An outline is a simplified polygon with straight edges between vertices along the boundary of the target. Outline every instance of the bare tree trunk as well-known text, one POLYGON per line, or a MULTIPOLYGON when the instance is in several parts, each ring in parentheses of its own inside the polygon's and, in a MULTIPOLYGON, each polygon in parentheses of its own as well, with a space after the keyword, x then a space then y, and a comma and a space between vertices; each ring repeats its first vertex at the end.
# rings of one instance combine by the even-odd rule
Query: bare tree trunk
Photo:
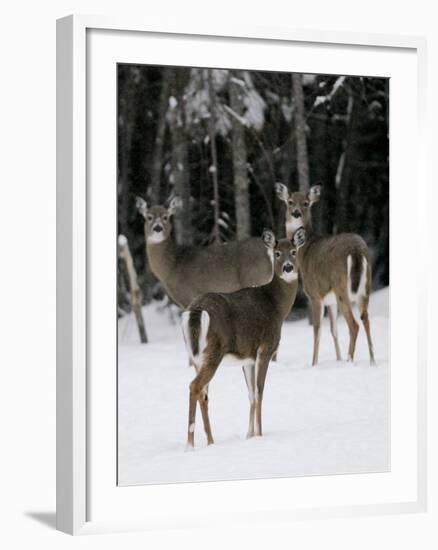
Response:
POLYGON ((151 171, 150 196, 151 203, 155 205, 160 203, 160 190, 162 167, 163 151, 166 126, 166 116, 169 103, 169 69, 165 68, 163 71, 161 89, 157 117, 157 128, 151 171))
POLYGON ((119 130, 120 134, 119 147, 119 199, 120 203, 119 214, 119 222, 121 231, 129 237, 132 234, 129 226, 130 208, 132 207, 130 161, 130 157, 135 119, 136 115, 136 103, 135 99, 136 93, 136 89, 131 77, 131 72, 129 67, 125 67, 126 73, 123 81, 122 88, 119 93, 119 130))
MULTIPOLYGON (((292 76, 292 87, 294 108, 293 121, 294 119, 296 150, 296 165, 297 169, 299 190, 302 192, 307 192, 309 188, 309 169, 307 143, 306 130, 306 123, 304 97, 302 75, 295 72, 292 76)), ((308 301, 308 318, 310 324, 312 317, 310 304, 308 301)))
POLYGON ((216 115, 215 112, 215 92, 213 88, 212 77, 212 73, 210 69, 207 69, 208 86, 210 102, 210 115, 208 123, 208 127, 211 151, 211 164, 209 170, 212 176, 213 188, 214 214, 213 239, 217 243, 221 242, 220 229, 219 225, 220 215, 219 195, 218 176, 218 167, 216 143, 215 120, 216 115))
POLYGON ((178 244, 192 244, 193 234, 191 220, 190 186, 189 177, 188 154, 188 148, 187 137, 185 129, 185 100, 184 96, 185 82, 185 73, 177 68, 172 70, 171 88, 172 96, 169 101, 172 144, 172 164, 171 183, 173 183, 174 193, 182 200, 182 207, 177 210, 174 221, 176 239, 178 244))
POLYGON ((125 263, 129 281, 131 304, 133 310, 135 314, 140 337, 141 343, 147 343, 148 341, 143 317, 141 309, 141 295, 133 260, 128 244, 127 238, 123 235, 119 235, 118 245, 119 243, 119 256, 123 259, 125 263))
POLYGON ((352 168, 352 163, 354 152, 354 145, 357 120, 358 101, 354 97, 353 90, 348 86, 347 125, 346 134, 344 142, 344 149, 340 157, 336 177, 337 201, 337 232, 345 232, 349 231, 349 207, 348 200, 350 192, 349 188, 350 184, 352 168))
MULTIPOLYGON (((251 232, 250 202, 249 191, 249 184, 247 166, 247 154, 245 138, 245 127, 238 117, 231 117, 232 123, 232 150, 234 181, 234 193, 236 224, 236 236, 239 240, 249 237, 251 232)), ((230 105, 232 109, 240 118, 244 111, 244 83, 242 79, 238 79, 239 71, 231 72, 231 77, 229 81, 230 105)))
POLYGON ((294 113, 296 143, 297 165, 299 187, 300 191, 305 192, 309 189, 309 171, 307 145, 304 97, 302 79, 302 75, 295 72, 292 76, 292 84, 294 103, 295 108, 294 113))
POLYGON ((313 171, 314 183, 322 183, 324 190, 320 199, 317 204, 313 206, 312 219, 312 227, 316 232, 323 233, 327 233, 327 220, 328 210, 327 206, 328 200, 328 184, 327 169, 329 162, 329 153, 327 145, 328 141, 327 136, 328 131, 327 126, 327 114, 313 114, 312 136, 312 140, 314 144, 312 157, 314 167, 313 171))
POLYGON ((281 182, 285 184, 288 188, 289 187, 291 176, 294 176, 294 172, 296 168, 296 154, 295 131, 295 123, 292 115, 291 122, 292 128, 290 133, 290 137, 284 149, 283 156, 281 175, 282 179, 281 182))

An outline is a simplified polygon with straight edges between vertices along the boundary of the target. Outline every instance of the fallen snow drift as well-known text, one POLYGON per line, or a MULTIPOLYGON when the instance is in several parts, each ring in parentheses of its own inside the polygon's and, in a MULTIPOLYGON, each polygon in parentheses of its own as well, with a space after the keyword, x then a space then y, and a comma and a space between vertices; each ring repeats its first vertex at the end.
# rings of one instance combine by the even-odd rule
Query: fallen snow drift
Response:
MULTIPOLYGON (((249 405, 242 369, 238 367, 220 367, 210 385, 210 416, 215 444, 207 448, 199 407, 197 415, 194 452, 185 452, 188 409, 188 388, 195 372, 188 365, 179 319, 172 325, 168 311, 160 311, 155 304, 143 309, 150 344, 139 344, 136 324, 133 315, 122 318, 119 323, 118 391, 118 443, 119 485, 128 485, 190 481, 250 479, 257 478, 388 471, 390 466, 389 372, 389 288, 373 293, 370 306, 371 328, 373 334, 377 366, 369 367, 365 334, 361 326, 356 351, 356 363, 336 362, 327 319, 323 323, 319 366, 311 368, 312 330, 306 320, 284 323, 277 364, 271 362, 266 381, 263 405, 263 436, 246 440, 249 405)), ((348 329, 341 316, 338 320, 341 349, 345 356, 348 344, 348 329)))

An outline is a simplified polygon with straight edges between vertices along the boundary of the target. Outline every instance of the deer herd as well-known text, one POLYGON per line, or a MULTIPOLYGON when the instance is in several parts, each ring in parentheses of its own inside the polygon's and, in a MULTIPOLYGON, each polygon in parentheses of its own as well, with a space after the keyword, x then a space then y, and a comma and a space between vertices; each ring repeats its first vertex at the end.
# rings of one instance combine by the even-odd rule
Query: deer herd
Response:
POLYGON ((208 408, 208 386, 221 362, 230 360, 242 367, 250 401, 248 438, 262 435, 262 403, 265 380, 270 361, 277 352, 281 335, 281 328, 295 301, 300 273, 304 291, 311 305, 313 330, 313 367, 318 363, 321 323, 326 306, 337 360, 341 360, 337 329, 337 316, 339 308, 347 322, 349 333, 348 361, 353 361, 359 325, 352 311, 352 304, 357 304, 367 339, 371 366, 375 364, 368 312, 368 308, 372 279, 370 255, 366 243, 358 234, 346 233, 323 237, 312 230, 311 208, 320 199, 321 189, 319 185, 312 186, 308 192, 289 192, 285 185, 276 183, 276 192, 279 199, 285 203, 285 238, 277 240, 272 230, 265 230, 261 238, 252 237, 244 240, 204 246, 176 245, 171 237, 172 217, 182 203, 176 196, 166 205, 148 207, 143 198, 137 198, 137 208, 144 218, 146 249, 149 266, 173 301, 182 308, 182 329, 190 363, 196 369, 196 376, 190 385, 187 448, 193 449, 196 408, 199 403, 208 445, 213 443, 208 408))

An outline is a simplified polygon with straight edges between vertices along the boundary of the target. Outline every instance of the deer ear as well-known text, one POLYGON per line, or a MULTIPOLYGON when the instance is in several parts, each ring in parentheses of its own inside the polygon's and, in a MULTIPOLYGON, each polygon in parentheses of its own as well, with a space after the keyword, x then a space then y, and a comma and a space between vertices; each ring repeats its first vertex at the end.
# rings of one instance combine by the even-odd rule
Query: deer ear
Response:
POLYGON ((280 200, 281 200, 287 203, 287 202, 289 195, 288 188, 283 183, 277 182, 275 185, 275 189, 276 193, 280 200))
POLYGON ((310 188, 308 194, 308 199, 309 199, 311 203, 317 202, 320 198, 321 194, 321 185, 315 185, 310 188))
POLYGON ((272 230, 265 229, 262 235, 262 239, 264 243, 267 248, 275 248, 277 242, 274 234, 272 230))
POLYGON ((181 198, 175 196, 174 195, 169 202, 168 211, 169 216, 171 216, 175 214, 176 210, 180 208, 182 206, 182 202, 181 198))
POLYGON ((306 232, 303 228, 299 228, 295 233, 292 241, 296 248, 299 248, 305 244, 306 240, 306 232))
POLYGON ((140 214, 145 218, 146 218, 147 209, 147 205, 146 201, 142 198, 140 197, 136 197, 136 207, 140 214))

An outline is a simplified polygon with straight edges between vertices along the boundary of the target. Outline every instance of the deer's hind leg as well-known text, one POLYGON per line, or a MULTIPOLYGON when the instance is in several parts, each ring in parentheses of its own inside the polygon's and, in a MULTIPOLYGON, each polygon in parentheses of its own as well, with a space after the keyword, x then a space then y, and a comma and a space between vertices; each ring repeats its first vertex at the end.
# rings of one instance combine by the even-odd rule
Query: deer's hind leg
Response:
POLYGON ((212 354, 204 353, 204 357, 200 368, 196 376, 190 385, 189 402, 189 410, 188 431, 187 444, 188 448, 194 448, 194 439, 196 408, 198 401, 200 406, 203 422, 208 444, 214 443, 212 435, 208 411, 208 396, 206 389, 209 383, 213 377, 217 369, 222 358, 212 354))
POLYGON ((371 335, 369 318, 368 314, 368 310, 369 296, 365 296, 360 299, 358 304, 359 306, 360 317, 361 319, 366 333, 368 345, 370 360, 370 365, 374 367, 375 363, 374 350, 371 335))
POLYGON ((255 364, 251 365, 247 365, 242 367, 247 387, 250 406, 249 417, 249 422, 247 435, 247 439, 248 439, 254 436, 255 409, 256 407, 255 394, 256 390, 255 385, 255 364))
POLYGON ((337 304, 331 304, 327 306, 327 307, 330 324, 331 335, 332 335, 335 347, 336 357, 338 361, 342 360, 339 344, 338 338, 337 323, 337 313, 338 311, 337 304))
POLYGON ((342 294, 344 295, 338 296, 338 303, 345 318, 349 329, 349 334, 350 338, 348 354, 348 361, 354 362, 354 356, 359 326, 353 314, 352 308, 349 296, 346 294, 342 294))

